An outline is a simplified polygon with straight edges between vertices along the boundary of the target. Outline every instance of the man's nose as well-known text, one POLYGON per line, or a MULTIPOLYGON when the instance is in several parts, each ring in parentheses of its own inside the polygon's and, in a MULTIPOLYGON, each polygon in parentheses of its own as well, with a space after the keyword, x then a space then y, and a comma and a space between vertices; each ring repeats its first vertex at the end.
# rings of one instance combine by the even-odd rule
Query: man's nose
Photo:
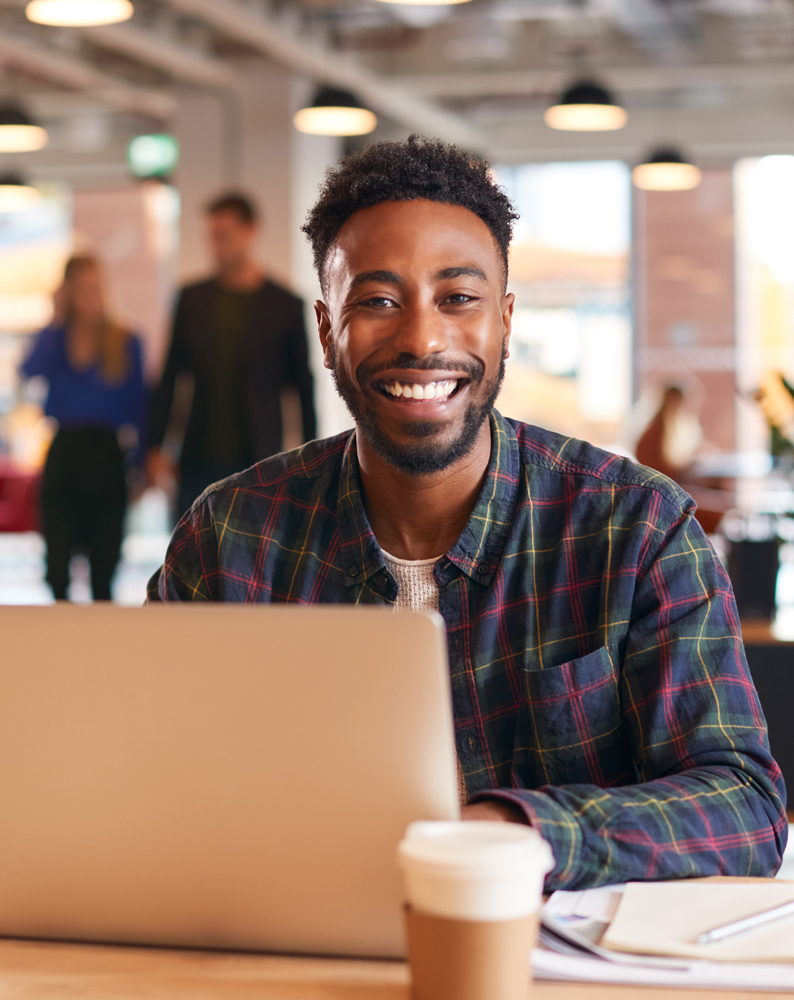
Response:
POLYGON ((444 319, 433 305, 416 304, 404 309, 393 338, 393 347, 398 354, 409 354, 415 357, 424 357, 445 351, 449 345, 444 319))

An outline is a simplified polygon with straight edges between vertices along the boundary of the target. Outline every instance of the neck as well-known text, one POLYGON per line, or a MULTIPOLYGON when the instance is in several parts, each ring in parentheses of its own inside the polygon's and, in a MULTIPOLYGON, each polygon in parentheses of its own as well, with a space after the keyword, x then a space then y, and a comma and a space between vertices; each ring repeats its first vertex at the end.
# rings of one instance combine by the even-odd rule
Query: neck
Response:
POLYGON ((370 448, 359 432, 356 437, 364 503, 370 525, 381 547, 398 558, 412 560, 427 559, 441 555, 454 545, 467 523, 475 505, 487 471, 491 448, 489 420, 485 422, 471 451, 447 470, 423 476, 409 475, 393 468, 370 448))
POLYGON ((257 262, 249 259, 245 259, 233 263, 229 263, 220 267, 217 280, 220 285, 229 290, 245 292, 257 289, 263 282, 265 278, 264 272, 257 262))

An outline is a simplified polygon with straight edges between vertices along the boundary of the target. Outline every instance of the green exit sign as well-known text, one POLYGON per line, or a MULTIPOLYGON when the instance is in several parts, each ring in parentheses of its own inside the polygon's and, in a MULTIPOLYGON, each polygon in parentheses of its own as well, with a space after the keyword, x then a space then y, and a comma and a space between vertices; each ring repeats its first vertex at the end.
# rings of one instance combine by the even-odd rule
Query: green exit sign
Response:
POLYGON ((179 159, 179 145, 176 139, 168 134, 137 135, 129 144, 127 151, 127 160, 131 171, 136 177, 147 178, 168 176, 177 166, 179 159))

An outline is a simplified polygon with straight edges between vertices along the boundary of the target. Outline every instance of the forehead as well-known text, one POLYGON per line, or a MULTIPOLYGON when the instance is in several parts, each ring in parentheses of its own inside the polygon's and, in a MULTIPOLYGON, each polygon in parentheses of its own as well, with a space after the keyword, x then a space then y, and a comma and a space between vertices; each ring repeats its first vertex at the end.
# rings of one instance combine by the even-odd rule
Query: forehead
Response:
POLYGON ((389 270, 407 277, 412 273, 428 270, 433 272, 455 266, 478 265, 491 280, 498 281, 503 270, 501 255, 491 231, 477 215, 462 206, 434 202, 424 199, 400 202, 388 201, 358 211, 345 222, 338 234, 326 266, 326 279, 332 283, 364 271, 389 270))
POLYGON ((231 210, 220 210, 220 211, 208 213, 207 218, 210 226, 217 228, 252 228, 252 225, 244 220, 235 212, 231 210))

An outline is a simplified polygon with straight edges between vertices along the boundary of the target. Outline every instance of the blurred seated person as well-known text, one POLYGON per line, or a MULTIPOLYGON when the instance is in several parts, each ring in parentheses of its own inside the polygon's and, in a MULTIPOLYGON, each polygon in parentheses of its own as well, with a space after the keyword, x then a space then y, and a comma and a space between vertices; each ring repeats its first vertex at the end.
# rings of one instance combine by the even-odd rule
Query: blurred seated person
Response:
POLYGON ((164 485, 178 477, 163 446, 172 410, 178 375, 187 374, 194 378, 194 391, 180 456, 177 518, 183 514, 207 486, 282 450, 281 390, 287 386, 296 387, 300 400, 304 441, 315 437, 315 415, 302 301, 268 278, 253 252, 259 234, 258 213, 252 202, 242 194, 229 193, 212 202, 207 209, 207 234, 216 273, 209 279, 182 289, 176 309, 170 346, 160 386, 153 395, 147 468, 150 483, 164 485))
POLYGON ((693 468, 696 456, 702 442, 702 430, 696 416, 687 409, 685 395, 682 389, 674 384, 664 389, 660 407, 639 438, 635 451, 638 462, 661 473, 679 484, 694 498, 698 505, 696 516, 706 533, 713 533, 724 515, 735 503, 733 493, 715 487, 721 484, 699 478, 693 468))
POLYGON ((679 387, 672 384, 664 390, 660 407, 643 432, 636 446, 636 457, 640 463, 658 471, 679 483, 685 479, 702 437, 699 424, 694 416, 686 412, 684 391, 679 387))
POLYGON ((773 458, 778 458, 785 453, 794 451, 794 388, 781 372, 768 371, 764 376, 758 389, 752 396, 759 405, 768 423, 771 433, 771 450, 773 458))
POLYGON ((119 559, 127 501, 127 457, 139 460, 146 406, 146 392, 142 371, 142 353, 139 339, 108 318, 101 270, 95 258, 83 255, 70 258, 58 296, 58 319, 38 333, 20 372, 26 377, 42 376, 48 384, 45 412, 59 424, 45 461, 41 493, 41 523, 47 551, 47 580, 57 601, 67 599, 70 558, 75 551, 87 551, 91 569, 91 586, 94 600, 111 600, 111 582, 119 559))

